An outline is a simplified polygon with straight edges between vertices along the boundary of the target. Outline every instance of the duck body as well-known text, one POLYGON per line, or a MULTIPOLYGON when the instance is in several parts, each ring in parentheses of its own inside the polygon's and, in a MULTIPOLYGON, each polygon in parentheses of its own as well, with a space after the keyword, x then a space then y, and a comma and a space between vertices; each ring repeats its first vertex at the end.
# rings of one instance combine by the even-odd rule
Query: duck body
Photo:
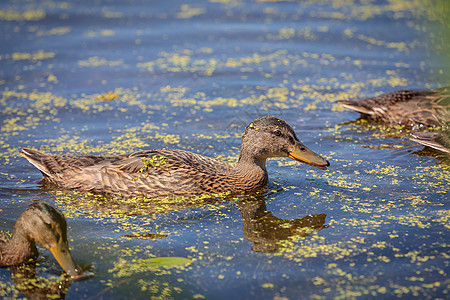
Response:
POLYGON ((0 267, 12 266, 26 263, 37 258, 39 254, 35 244, 38 243, 51 251, 51 252, 61 266, 70 276, 74 277, 79 275, 81 270, 74 262, 69 249, 67 237, 67 228, 66 221, 61 212, 51 205, 43 202, 31 204, 26 211, 19 216, 13 228, 13 232, 10 239, 5 234, 0 235, 0 267))
POLYGON ((111 156, 86 156, 69 154, 61 155, 47 155, 28 149, 23 149, 23 154, 42 163, 41 168, 49 170, 49 175, 44 171, 45 180, 64 188, 100 193, 115 194, 126 196, 146 196, 157 197, 207 193, 243 192, 257 189, 264 186, 267 182, 267 173, 264 169, 254 166, 247 168, 235 168, 219 160, 181 150, 151 150, 135 152, 127 155, 111 156))
POLYGON ((283 120, 273 117, 263 117, 254 121, 246 128, 242 138, 239 162, 234 166, 213 158, 181 150, 146 150, 124 155, 106 156, 76 155, 72 154, 56 155, 47 155, 31 149, 22 149, 21 154, 42 172, 46 180, 59 186, 65 188, 127 196, 164 197, 171 196, 186 196, 199 194, 238 193, 255 191, 265 186, 268 180, 268 176, 265 164, 267 159, 271 157, 288 157, 323 169, 330 165, 327 161, 307 148, 299 141, 291 127, 283 120))
POLYGON ((401 90, 362 100, 342 100, 336 101, 345 107, 356 111, 371 119, 394 125, 409 125, 413 126, 419 124, 427 126, 446 126, 450 120, 450 87, 446 87, 440 89, 424 91, 401 90))

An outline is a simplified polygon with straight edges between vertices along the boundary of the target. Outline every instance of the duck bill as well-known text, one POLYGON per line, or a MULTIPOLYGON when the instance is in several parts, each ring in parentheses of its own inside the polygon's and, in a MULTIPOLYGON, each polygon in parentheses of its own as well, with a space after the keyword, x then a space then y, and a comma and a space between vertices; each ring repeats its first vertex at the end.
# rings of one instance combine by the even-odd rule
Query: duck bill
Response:
POLYGON ((325 170, 330 165, 328 161, 303 145, 301 144, 296 144, 293 149, 289 152, 288 157, 295 160, 309 165, 318 168, 325 170))
POLYGON ((57 246, 49 248, 50 251, 60 265, 69 276, 74 279, 78 277, 82 274, 82 269, 76 265, 76 264, 73 259, 69 249, 68 244, 67 242, 59 242, 57 246))

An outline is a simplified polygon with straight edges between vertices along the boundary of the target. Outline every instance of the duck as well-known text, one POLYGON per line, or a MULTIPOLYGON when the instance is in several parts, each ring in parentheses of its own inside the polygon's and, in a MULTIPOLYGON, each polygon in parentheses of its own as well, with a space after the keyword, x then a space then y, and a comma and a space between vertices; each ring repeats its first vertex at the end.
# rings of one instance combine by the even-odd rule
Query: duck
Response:
POLYGON ((336 101, 345 107, 360 113, 365 117, 392 125, 404 125, 411 126, 422 125, 427 127, 444 126, 448 126, 450 119, 450 87, 439 88, 441 89, 413 91, 415 90, 400 90, 388 93, 375 97, 362 100, 340 100, 336 101))
POLYGON ((264 116, 253 121, 245 129, 241 139, 240 154, 236 164, 232 165, 214 158, 178 149, 143 150, 123 155, 86 155, 72 154, 52 155, 25 148, 20 153, 43 174, 45 181, 66 189, 75 189, 88 192, 117 195, 125 197, 143 196, 148 198, 190 196, 205 194, 240 194, 256 191, 263 188, 268 183, 268 173, 266 169, 266 160, 273 157, 287 157, 314 167, 325 170, 330 164, 327 160, 306 147, 298 138, 290 125, 285 121, 279 118, 271 116, 264 116))
POLYGON ((0 232, 0 267, 5 267, 18 265, 30 262, 36 259, 39 254, 36 246, 36 242, 49 250, 66 273, 73 278, 80 276, 82 274, 82 270, 74 261, 70 252, 67 237, 67 227, 66 220, 62 213, 55 207, 45 202, 37 202, 31 204, 18 218, 13 228, 11 238, 7 237, 4 233, 0 232))
POLYGON ((448 130, 444 130, 437 132, 412 132, 410 140, 418 143, 423 145, 437 150, 446 153, 450 155, 450 129, 446 129, 448 130))

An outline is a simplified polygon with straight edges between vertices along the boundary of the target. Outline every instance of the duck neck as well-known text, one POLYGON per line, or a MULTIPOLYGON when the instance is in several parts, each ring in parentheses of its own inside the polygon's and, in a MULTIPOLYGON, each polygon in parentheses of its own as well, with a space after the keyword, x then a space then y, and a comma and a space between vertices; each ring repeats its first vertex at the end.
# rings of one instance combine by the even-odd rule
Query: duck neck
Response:
POLYGON ((240 177, 244 178, 250 182, 254 185, 261 187, 267 183, 268 179, 268 174, 266 168, 266 159, 258 159, 254 157, 250 156, 242 155, 242 152, 235 167, 235 172, 239 174, 240 177))
POLYGON ((266 167, 266 161, 267 157, 258 152, 258 148, 253 145, 249 143, 244 133, 241 143, 239 161, 238 159, 237 167, 254 169, 258 168, 267 174, 266 167))
POLYGON ((14 228, 13 233, 11 239, 4 244, 2 251, 2 264, 8 265, 12 265, 27 262, 28 259, 37 257, 38 253, 35 242, 30 240, 27 236, 25 232, 20 229, 14 228))
POLYGON ((258 159, 254 157, 245 156, 241 155, 236 165, 236 167, 252 169, 259 169, 265 173, 267 173, 266 166, 266 159, 258 159))

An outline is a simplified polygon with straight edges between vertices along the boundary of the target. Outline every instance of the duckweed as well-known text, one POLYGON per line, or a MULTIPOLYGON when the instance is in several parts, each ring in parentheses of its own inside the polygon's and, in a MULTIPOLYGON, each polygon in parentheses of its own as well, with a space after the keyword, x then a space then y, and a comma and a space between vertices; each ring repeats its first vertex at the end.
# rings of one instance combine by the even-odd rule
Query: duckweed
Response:
MULTIPOLYGON (((44 290, 48 299, 69 292, 76 297, 128 297, 162 299, 204 299, 226 297, 292 299, 300 294, 313 299, 400 298, 446 298, 449 292, 448 198, 450 171, 445 159, 422 156, 422 147, 407 140, 412 128, 365 121, 334 102, 340 99, 355 99, 404 88, 432 88, 447 66, 432 62, 426 53, 445 53, 444 35, 431 29, 444 21, 441 6, 427 1, 347 2, 338 0, 316 1, 260 1, 214 0, 207 3, 177 3, 169 9, 162 1, 154 11, 136 4, 129 6, 80 4, 76 11, 70 2, 49 2, 9 3, 0 7, 2 46, 0 61, 4 75, 0 82, 1 221, 6 230, 11 231, 14 218, 32 201, 41 200, 55 203, 66 215, 73 256, 82 266, 94 265, 95 276, 58 291, 45 290, 61 283, 52 257, 41 247, 35 276, 17 285, 9 269, 0 269, 0 297, 23 298, 25 288, 44 290), (325 172, 288 159, 268 160, 269 186, 257 195, 200 195, 194 198, 126 198, 64 190, 38 183, 42 175, 18 155, 20 147, 32 147, 48 153, 121 154, 151 148, 180 148, 234 163, 238 160, 240 137, 247 123, 266 113, 288 119, 305 145, 327 158, 332 166, 325 172), (313 224, 303 224, 308 216, 325 215, 319 231, 313 224), (384 31, 384 26, 367 26, 367 22, 386 25, 393 33, 384 31)), ((168 161, 162 156, 144 160, 144 169, 164 168, 168 161)))

